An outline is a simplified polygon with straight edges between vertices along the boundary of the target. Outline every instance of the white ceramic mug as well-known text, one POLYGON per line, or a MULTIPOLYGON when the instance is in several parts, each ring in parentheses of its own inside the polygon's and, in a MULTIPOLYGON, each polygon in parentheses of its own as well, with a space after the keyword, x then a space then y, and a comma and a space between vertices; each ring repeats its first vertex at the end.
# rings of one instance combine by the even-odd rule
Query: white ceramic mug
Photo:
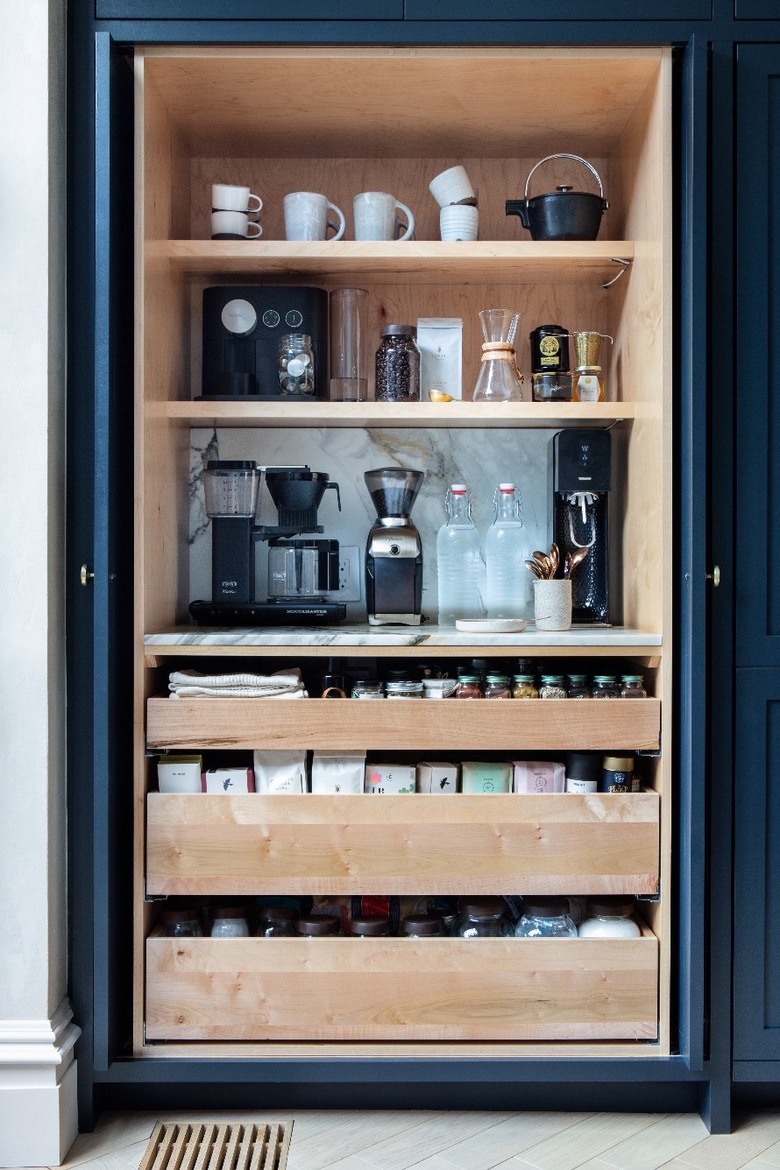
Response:
POLYGON ((479 213, 477 207, 468 205, 448 205, 440 209, 440 236, 443 241, 472 241, 478 238, 479 213))
POLYGON ((247 212, 227 210, 212 211, 211 218, 211 234, 213 239, 225 238, 234 239, 259 238, 262 234, 262 227, 258 222, 250 220, 247 212))
POLYGON ((309 241, 326 241, 328 229, 332 229, 335 234, 330 238, 331 242, 343 238, 346 223, 343 211, 321 194, 309 192, 293 192, 284 196, 284 209, 285 231, 287 240, 309 241))
POLYGON ((440 173, 429 184, 430 191, 441 207, 461 203, 467 199, 476 199, 476 193, 463 166, 456 165, 440 173))
POLYGON ((564 631, 570 629, 572 618, 572 579, 534 580, 534 618, 537 629, 548 631, 564 631))
POLYGON ((393 240, 406 241, 412 237, 415 225, 414 218, 409 208, 390 194, 382 192, 362 192, 353 198, 353 207, 355 226, 355 239, 367 241, 393 240), (404 226, 399 219, 399 212, 407 219, 403 235, 397 236, 398 228, 404 226))
POLYGON ((262 209, 263 205, 262 199, 247 187, 224 184, 213 184, 211 190, 211 205, 212 211, 226 210, 243 212, 254 215, 262 209))

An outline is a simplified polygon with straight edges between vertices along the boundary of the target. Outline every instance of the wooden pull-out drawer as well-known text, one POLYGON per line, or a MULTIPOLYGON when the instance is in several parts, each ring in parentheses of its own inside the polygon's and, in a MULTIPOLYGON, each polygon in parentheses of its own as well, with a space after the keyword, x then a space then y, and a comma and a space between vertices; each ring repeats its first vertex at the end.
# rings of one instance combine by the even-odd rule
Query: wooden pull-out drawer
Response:
POLYGON ((654 1040, 657 1033, 657 940, 647 931, 638 939, 367 939, 335 938, 303 939, 176 939, 153 936, 147 940, 146 1031, 147 1040, 422 1040, 654 1040))
POLYGON ((653 894, 658 889, 660 796, 654 792, 630 794, 323 796, 313 795, 169 795, 150 792, 147 798, 147 893, 151 895, 254 894, 486 893, 653 894))
POLYGON ((204 698, 194 699, 150 698, 147 703, 147 745, 150 749, 271 748, 311 749, 438 750, 480 751, 658 749, 660 734, 660 700, 538 700, 476 701, 387 700, 381 701, 302 699, 296 700, 204 698))

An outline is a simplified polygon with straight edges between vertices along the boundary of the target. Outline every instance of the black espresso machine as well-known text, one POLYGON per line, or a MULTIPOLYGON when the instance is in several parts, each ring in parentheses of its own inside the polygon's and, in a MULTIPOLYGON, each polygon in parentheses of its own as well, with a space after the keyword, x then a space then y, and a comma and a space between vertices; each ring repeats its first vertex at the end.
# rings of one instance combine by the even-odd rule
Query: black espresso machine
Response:
POLYGON ((312 471, 308 466, 264 468, 266 483, 279 515, 277 525, 258 525, 256 515, 262 470, 254 461, 230 460, 211 460, 204 475, 206 506, 212 529, 212 598, 192 602, 189 608, 192 618, 206 625, 228 625, 317 624, 344 620, 346 604, 329 600, 325 595, 339 586, 339 541, 299 536, 323 531, 316 514, 326 490, 335 489, 340 508, 339 487, 323 472, 312 471), (268 600, 255 600, 255 541, 268 541, 268 600))
POLYGON ((328 399, 328 293, 320 288, 304 286, 214 286, 203 289, 202 356, 202 399, 299 400, 328 399), (284 392, 279 375, 279 356, 280 340, 287 335, 305 335, 310 338, 314 361, 314 394, 284 392))

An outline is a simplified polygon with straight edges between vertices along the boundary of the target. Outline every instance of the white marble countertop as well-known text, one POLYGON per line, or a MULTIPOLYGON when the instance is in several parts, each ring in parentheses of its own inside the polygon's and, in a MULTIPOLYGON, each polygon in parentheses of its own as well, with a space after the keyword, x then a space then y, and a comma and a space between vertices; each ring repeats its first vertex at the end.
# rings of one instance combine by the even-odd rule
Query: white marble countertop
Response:
POLYGON ((370 626, 366 624, 315 626, 215 627, 183 626, 144 635, 144 647, 275 646, 327 646, 424 647, 429 648, 455 646, 470 647, 592 647, 596 648, 645 647, 660 647, 663 639, 659 633, 620 627, 576 627, 564 632, 535 631, 532 621, 523 633, 502 634, 485 632, 466 633, 433 625, 413 626, 370 626))

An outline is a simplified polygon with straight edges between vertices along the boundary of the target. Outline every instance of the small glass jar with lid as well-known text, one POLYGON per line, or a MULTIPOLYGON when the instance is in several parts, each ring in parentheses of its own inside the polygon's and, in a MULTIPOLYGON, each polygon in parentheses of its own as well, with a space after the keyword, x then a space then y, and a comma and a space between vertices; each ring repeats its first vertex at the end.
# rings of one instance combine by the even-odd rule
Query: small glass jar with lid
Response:
POLYGON ((458 676, 458 682, 455 697, 459 699, 482 699, 484 696, 479 676, 474 674, 463 674, 458 676))
POLYGON ((416 344, 416 328, 411 325, 387 324, 380 329, 381 343, 376 352, 376 367, 375 400, 380 401, 407 402, 420 400, 420 354, 416 344))
POLYGON ((632 897, 607 896, 596 899, 588 899, 585 920, 579 925, 578 937, 611 938, 628 938, 641 936, 641 930, 633 917, 634 901, 632 897))
POLYGON ((291 937, 296 935, 297 912, 288 906, 267 906, 261 908, 258 914, 256 936, 261 937, 291 937))
POLYGON ((210 931, 211 937, 246 937, 250 933, 245 911, 239 907, 217 907, 214 911, 214 915, 210 931))
POLYGON ((435 914, 413 914, 405 917, 402 921, 402 934, 408 938, 422 938, 443 936, 445 932, 443 916, 435 914))
POLYGON ((199 914, 196 910, 189 908, 166 910, 162 912, 160 919, 164 934, 169 937, 202 937, 203 933, 199 914))
POLYGON ((621 675, 620 698, 647 698, 647 693, 644 684, 642 675, 621 675))
POLYGON ((350 922, 350 935, 356 937, 373 937, 388 936, 390 932, 390 922, 388 917, 378 914, 366 914, 353 916, 350 922))
POLYGON ((576 402, 589 403, 602 402, 605 398, 605 383, 601 366, 583 366, 575 369, 572 380, 572 400, 576 402))
POLYGON ((556 674, 543 674, 541 677, 541 683, 539 689, 539 699, 565 699, 567 696, 567 692, 563 682, 563 676, 556 674))
POLYGON ((512 690, 509 677, 503 674, 497 674, 489 673, 486 678, 486 682, 484 696, 487 699, 507 699, 512 698, 512 690))
POLYGON ((308 334, 291 333, 280 336, 278 347, 278 378, 283 394, 313 396, 315 387, 314 378, 314 357, 311 338, 308 334))
POLYGON ((337 935, 341 932, 339 918, 333 915, 316 914, 299 918, 296 925, 297 935, 312 938, 337 935))
POLYGON ((589 698, 591 695, 591 689, 589 685, 587 676, 583 674, 569 674, 567 684, 567 697, 572 699, 589 698))
POLYGON ((524 911, 515 929, 515 936, 522 938, 577 938, 577 928, 569 914, 568 901, 562 897, 535 897, 524 898, 524 911))
POLYGON ((385 686, 385 695, 388 700, 393 699, 419 699, 423 697, 423 682, 412 679, 404 679, 406 680, 388 681, 385 686))
POLYGON ((507 920, 504 916, 504 902, 500 897, 487 896, 463 899, 460 904, 460 910, 453 929, 453 934, 462 938, 504 937, 510 932, 507 920))
POLYGON ((359 699, 381 699, 385 698, 383 682, 377 680, 358 680, 353 685, 351 692, 351 697, 359 699))
POLYGON ((620 698, 620 689, 616 682, 616 677, 613 675, 595 675, 591 691, 591 697, 596 699, 615 698, 620 698))
POLYGON ((539 692, 535 684, 535 676, 532 674, 516 674, 514 677, 513 694, 513 698, 520 699, 537 699, 539 696, 539 692))

